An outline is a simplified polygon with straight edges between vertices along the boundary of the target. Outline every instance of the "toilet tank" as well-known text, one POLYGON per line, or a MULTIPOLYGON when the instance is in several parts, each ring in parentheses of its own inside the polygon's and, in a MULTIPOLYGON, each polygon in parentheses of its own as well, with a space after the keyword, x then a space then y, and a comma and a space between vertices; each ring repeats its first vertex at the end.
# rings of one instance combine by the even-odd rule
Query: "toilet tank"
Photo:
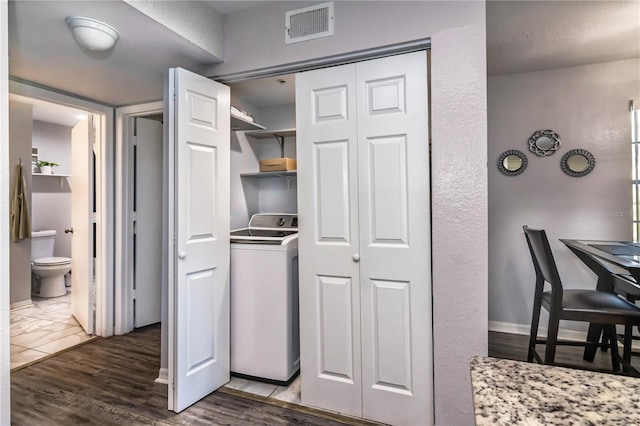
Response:
POLYGON ((42 231, 33 231, 31 234, 31 260, 34 260, 49 257, 53 257, 55 244, 56 230, 44 230, 42 231))

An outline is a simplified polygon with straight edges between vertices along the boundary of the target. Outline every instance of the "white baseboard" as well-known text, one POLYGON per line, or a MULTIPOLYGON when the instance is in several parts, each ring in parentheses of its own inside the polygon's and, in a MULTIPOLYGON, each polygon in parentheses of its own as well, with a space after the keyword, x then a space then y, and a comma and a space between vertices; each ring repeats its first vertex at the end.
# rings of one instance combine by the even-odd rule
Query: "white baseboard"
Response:
POLYGON ((160 368, 159 372, 159 376, 153 381, 156 383, 164 384, 168 385, 168 369, 164 368, 160 368))
MULTIPOLYGON (((529 336, 531 326, 527 325, 510 323, 495 321, 488 321, 488 327, 489 331, 529 336)), ((574 341, 586 341, 587 333, 585 332, 573 330, 560 329, 557 337, 561 340, 574 341)), ((538 338, 546 338, 548 328, 540 326, 538 330, 538 338)), ((632 343, 633 350, 640 350, 640 341, 635 340, 632 343)), ((634 333, 637 333, 637 328, 634 327, 634 333)), ((619 333, 621 330, 620 325, 618 329, 619 333)))
POLYGON ((32 299, 28 299, 23 301, 12 303, 9 308, 11 312, 12 311, 27 308, 33 306, 33 304, 32 299))

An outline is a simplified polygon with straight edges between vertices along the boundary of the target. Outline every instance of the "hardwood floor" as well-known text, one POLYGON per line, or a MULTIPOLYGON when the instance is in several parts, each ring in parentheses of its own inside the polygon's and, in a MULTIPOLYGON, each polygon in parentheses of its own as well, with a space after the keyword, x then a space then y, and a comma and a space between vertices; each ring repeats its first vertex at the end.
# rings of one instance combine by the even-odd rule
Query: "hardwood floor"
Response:
MULTIPOLYGON (((376 424, 260 396, 247 394, 233 389, 223 388, 178 414, 167 410, 167 387, 153 382, 159 370, 160 338, 160 326, 149 326, 124 336, 117 336, 106 339, 99 338, 73 349, 11 373, 11 395, 12 425, 128 425, 277 425, 371 425, 376 424)), ((527 336, 489 332, 489 356, 526 361, 527 336)), ((582 347, 563 347, 558 350, 557 360, 590 369, 597 368, 610 369, 609 354, 598 351, 594 364, 582 361, 582 347)))
MULTIPOLYGON (((489 356, 522 361, 526 361, 527 357, 528 336, 494 332, 489 332, 489 345, 488 352, 489 356)), ((611 362, 610 353, 598 350, 593 363, 582 360, 582 356, 584 349, 583 347, 559 346, 556 351, 556 362, 565 366, 581 369, 603 371, 607 372, 611 371, 611 362)), ((640 357, 632 357, 631 363, 636 369, 640 369, 640 357)), ((538 345, 535 350, 544 357, 544 345, 538 345)), ((620 354, 622 349, 620 346, 620 354)))
POLYGON ((211 394, 179 414, 167 411, 167 386, 153 383, 159 371, 160 331, 159 326, 149 326, 124 336, 116 336, 106 339, 99 338, 84 345, 11 373, 11 396, 12 424, 19 425, 145 425, 151 424, 164 425, 188 424, 193 425, 338 425, 342 424, 365 425, 374 424, 280 401, 269 401, 265 398, 243 394, 232 389, 225 389, 211 394))

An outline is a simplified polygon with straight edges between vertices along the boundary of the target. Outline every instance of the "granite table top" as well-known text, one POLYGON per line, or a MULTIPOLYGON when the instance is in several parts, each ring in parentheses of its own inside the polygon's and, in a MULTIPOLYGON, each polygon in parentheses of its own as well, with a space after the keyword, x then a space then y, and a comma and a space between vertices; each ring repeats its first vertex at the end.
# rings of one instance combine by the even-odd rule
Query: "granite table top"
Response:
POLYGON ((471 361, 471 374, 476 425, 640 425, 640 379, 623 376, 509 360, 484 357, 474 357, 471 361))

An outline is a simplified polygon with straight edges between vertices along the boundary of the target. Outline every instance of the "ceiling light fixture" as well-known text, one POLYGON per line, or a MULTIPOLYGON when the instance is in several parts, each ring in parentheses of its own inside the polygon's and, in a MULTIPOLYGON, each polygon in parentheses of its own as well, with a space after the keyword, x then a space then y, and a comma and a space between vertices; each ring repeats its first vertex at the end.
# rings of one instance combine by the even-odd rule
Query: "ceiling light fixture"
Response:
POLYGON ((111 49, 119 39, 119 35, 116 29, 109 25, 93 18, 71 16, 64 19, 77 43, 83 47, 93 51, 102 51, 111 49))

